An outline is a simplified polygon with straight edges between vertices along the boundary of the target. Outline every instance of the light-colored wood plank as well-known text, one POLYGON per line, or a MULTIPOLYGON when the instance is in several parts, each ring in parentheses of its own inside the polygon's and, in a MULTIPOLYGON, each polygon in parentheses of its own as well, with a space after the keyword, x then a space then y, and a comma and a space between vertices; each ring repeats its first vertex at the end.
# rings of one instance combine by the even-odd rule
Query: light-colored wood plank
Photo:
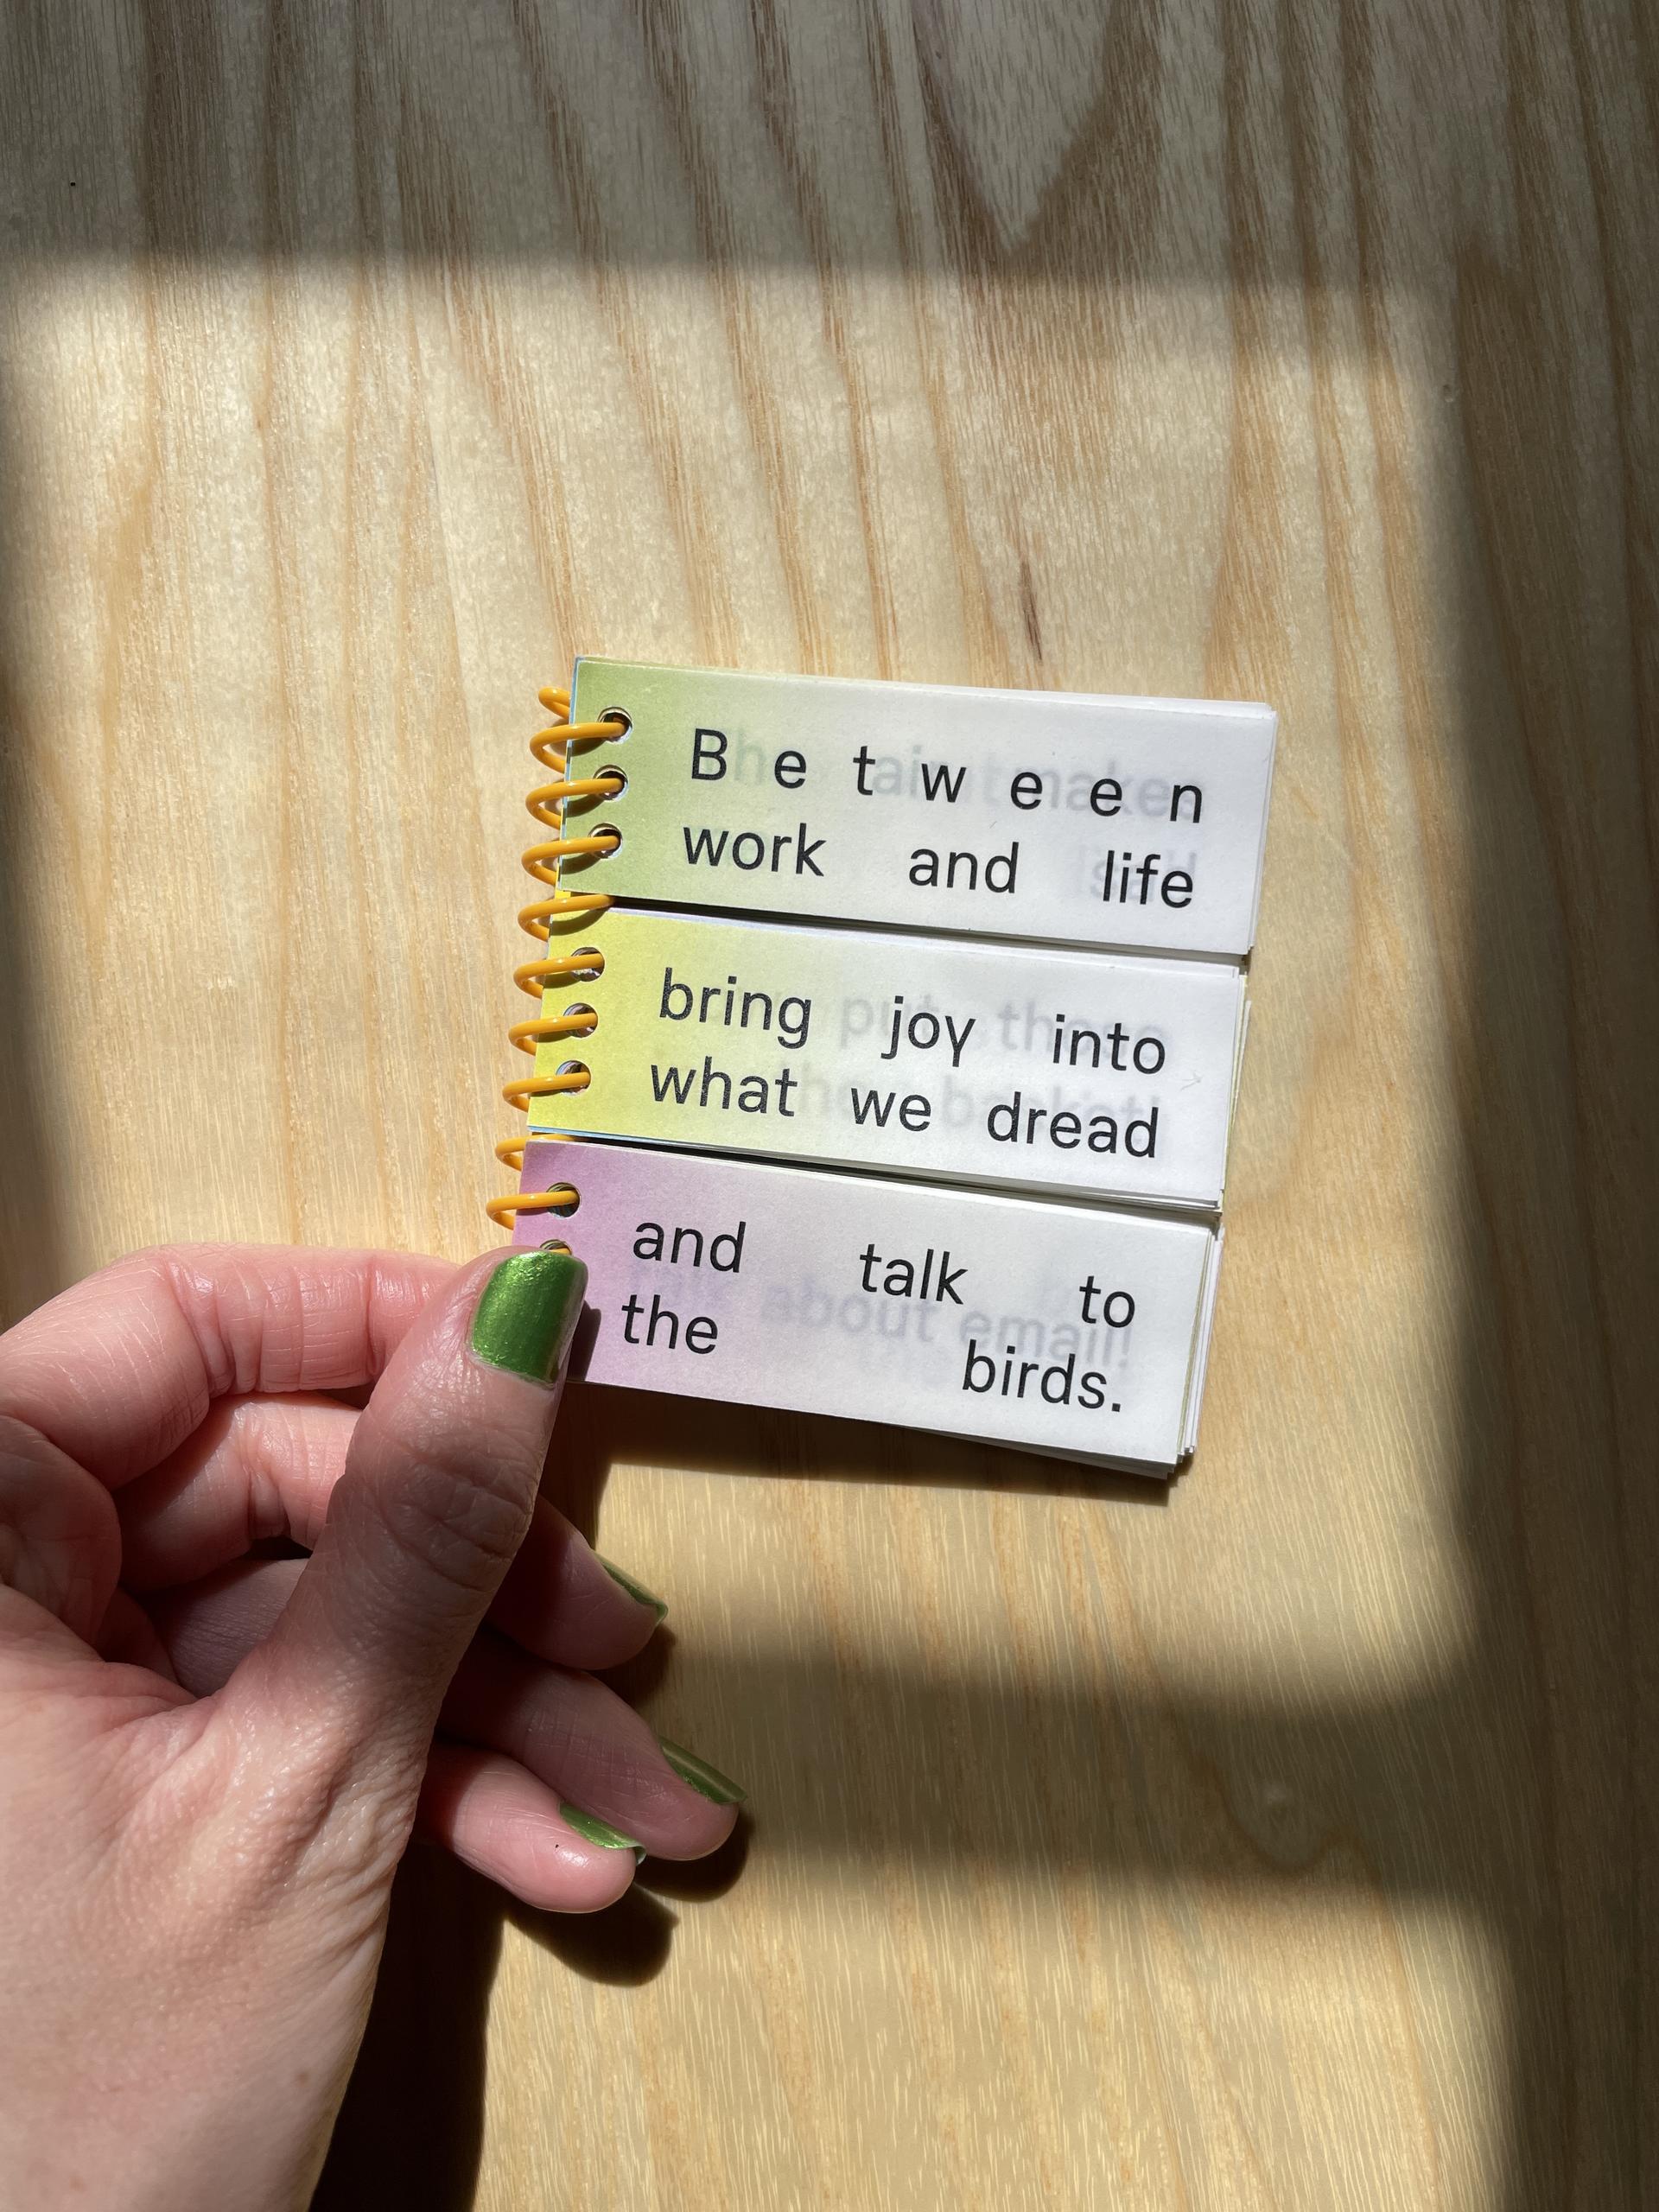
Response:
POLYGON ((531 695, 580 649, 771 668, 1272 698, 1283 731, 1211 1391, 1198 1463, 1166 1497, 925 1437, 587 1394, 565 1423, 569 1491, 613 1552, 672 1597, 676 1642, 640 1688, 655 1718, 752 1783, 753 1837, 721 1894, 639 1900, 593 1928, 532 1926, 435 1862, 410 1871, 378 2018, 324 2193, 336 2202, 786 2208, 1636 2206, 1654 2196, 1655 1777, 1656 856, 1657 38, 1638 0, 1283 7, 1265 0, 675 5, 193 9, 170 0, 13 17, 0 97, 9 223, 0 364, 6 1300, 14 1312, 136 1243, 203 1235, 475 1248, 504 1065, 531 695))

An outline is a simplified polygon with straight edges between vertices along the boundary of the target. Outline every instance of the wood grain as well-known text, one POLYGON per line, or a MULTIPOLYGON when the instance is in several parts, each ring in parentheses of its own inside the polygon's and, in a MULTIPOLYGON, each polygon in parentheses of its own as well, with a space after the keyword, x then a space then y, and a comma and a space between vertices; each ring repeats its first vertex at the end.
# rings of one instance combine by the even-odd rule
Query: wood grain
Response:
POLYGON ((533 691, 581 650, 766 668, 1274 699, 1284 733, 1204 1446, 1169 1497, 922 1436, 590 1393, 567 1420, 569 1493, 611 1552, 671 1597, 673 1641, 636 1685, 657 1722, 750 1782, 747 1844, 702 1878, 585 1925, 532 1923, 438 1863, 413 1864, 325 2202, 632 2207, 1637 2207, 1658 2196, 1656 1386, 1656 699, 1659 697, 1658 28, 1641 0, 1115 0, 418 4, 89 5, 11 14, 0 99, 7 199, 0 338, 5 1296, 13 1312, 137 1243, 213 1235, 474 1249, 493 1172, 533 691))

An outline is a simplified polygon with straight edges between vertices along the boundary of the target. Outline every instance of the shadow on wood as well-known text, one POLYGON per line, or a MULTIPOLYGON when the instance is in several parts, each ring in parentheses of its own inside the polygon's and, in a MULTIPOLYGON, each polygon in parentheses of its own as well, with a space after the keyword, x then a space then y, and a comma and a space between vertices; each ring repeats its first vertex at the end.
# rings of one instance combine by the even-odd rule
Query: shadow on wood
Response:
MULTIPOLYGON (((1433 912, 1421 963, 1380 903, 1351 918, 1365 958, 1321 1049, 1351 1056, 1370 1013, 1421 995, 1440 1007, 1456 1177, 1445 1195, 1457 1339, 1402 1363, 1411 1384, 1453 1395, 1455 1434, 1441 1475, 1470 1599, 1470 1634, 1440 1676, 1389 1690, 1313 1678, 1278 1695, 1158 1681, 1131 1652, 1109 1673, 1001 1681, 957 1650, 930 1671, 842 1644, 688 1651, 683 1687, 753 1792, 753 1850, 809 1862, 827 1884, 908 1866, 1148 1889, 1193 1910, 1221 1889, 1306 1910, 1354 1892, 1446 1906, 1491 1941, 1507 1982, 1505 2146, 1493 2191, 1510 2212, 1642 2204, 1655 2166, 1655 1643, 1659 1211, 1652 740, 1659 686, 1659 443, 1649 390, 1655 235, 1653 35, 1621 9, 1219 6, 1203 18, 1228 95, 1217 144, 1186 145, 1160 90, 1189 22, 1149 3, 1056 9, 1045 41, 918 0, 809 49, 804 9, 648 7, 607 38, 575 7, 300 10, 187 7, 17 11, 10 23, 11 224, 0 245, 19 264, 427 261, 444 274, 451 314, 493 329, 467 285, 482 264, 571 264, 645 412, 672 385, 682 333, 673 313, 630 321, 612 296, 614 270, 714 270, 738 351, 754 341, 729 289, 733 272, 814 270, 861 438, 880 410, 839 317, 849 271, 958 283, 979 312, 1021 480, 982 534, 1019 544, 1019 619, 976 599, 993 652, 1033 680, 1054 681, 1052 607, 1025 528, 1037 488, 1062 467, 1104 499, 1109 379, 1058 426, 1044 419, 1030 364, 1062 342, 1077 361, 1111 361, 1147 293, 1222 293, 1240 363, 1272 353, 1274 302, 1291 301, 1308 350, 1329 607, 1298 603, 1278 532, 1287 486, 1268 409, 1238 400, 1227 460, 1248 526, 1214 580, 1217 681, 1249 690, 1327 620, 1335 632, 1336 727, 1306 751, 1340 753, 1340 801, 1323 823, 1383 882, 1408 812, 1433 912), (1402 460, 1414 301, 1433 296, 1456 344, 1427 503, 1402 460), (1380 766, 1362 601, 1384 606, 1397 659, 1408 792, 1380 766), (1347 441, 1326 369, 1342 355, 1363 362, 1368 441, 1347 441), (1421 645, 1436 622, 1456 639, 1449 690, 1421 645), (894 92, 901 41, 918 90, 912 115, 894 92), (1159 164, 1180 219, 1149 220, 1159 164)), ((379 1997, 320 2202, 470 2203, 480 2165, 485 2026, 505 1908, 473 1877, 417 1853, 401 1880, 379 1997)), ((1089 1497, 1106 1514, 1163 1492, 908 1433, 672 1401, 573 1393, 560 1478, 590 1529, 613 1462, 1089 1497)), ((41 793, 8 747, 0 829, 0 1108, 7 1117, 7 1310, 24 1308, 62 1277, 36 924, 17 887, 41 793)), ((586 1926, 522 1925, 577 1972, 626 1987, 659 1973, 698 1878, 730 1879, 750 1837, 705 1878, 646 1867, 639 1895, 586 1926)), ((1399 1197, 1356 1151, 1344 1187, 1386 1225, 1399 1197)), ((957 480, 956 562, 967 597, 984 589, 957 480)), ((629 1681, 648 1704, 680 1660, 667 1643, 629 1681)), ((29 485, 8 471, 9 545, 29 526, 29 485)), ((678 487, 698 474, 677 448, 661 472, 678 487)), ((1376 1082, 1375 1128, 1395 1112, 1393 1078, 1376 1082)), ((783 445, 770 392, 754 439, 783 445)), ((7 670, 27 646, 7 601, 7 670)), ((1315 802, 1287 782, 1280 818, 1315 802)), ((824 649, 804 615, 800 658, 824 649)))

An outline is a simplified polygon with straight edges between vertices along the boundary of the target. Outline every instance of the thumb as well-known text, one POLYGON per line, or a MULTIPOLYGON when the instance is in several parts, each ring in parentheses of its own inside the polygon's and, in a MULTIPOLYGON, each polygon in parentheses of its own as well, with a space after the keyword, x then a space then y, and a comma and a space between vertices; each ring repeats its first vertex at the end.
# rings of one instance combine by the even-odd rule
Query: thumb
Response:
POLYGON ((254 1700, 268 1719, 277 1707, 310 1732, 321 1727, 356 1753, 387 1758, 418 1774, 448 1685, 530 1525, 588 1271, 567 1251, 545 1249, 488 1255, 462 1270, 404 1338, 361 1414, 315 1549, 270 1637, 238 1669, 222 1696, 254 1700))

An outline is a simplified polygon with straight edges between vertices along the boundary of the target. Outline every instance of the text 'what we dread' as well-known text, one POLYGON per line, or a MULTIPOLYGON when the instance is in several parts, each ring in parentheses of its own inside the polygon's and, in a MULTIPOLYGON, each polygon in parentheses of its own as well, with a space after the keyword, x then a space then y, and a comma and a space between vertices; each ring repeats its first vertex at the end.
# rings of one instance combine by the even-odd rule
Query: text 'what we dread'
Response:
MULTIPOLYGON (((1079 1021, 1063 1012, 1006 1003, 991 1016, 909 1003, 903 993, 840 1001, 835 1058, 842 1068, 849 1052, 865 1063, 874 1080, 829 1083, 806 1063, 804 1074, 781 1060, 765 1069, 737 1065, 728 1045, 684 1061, 652 1058, 648 1065, 653 1103, 705 1116, 738 1115, 792 1122, 804 1116, 868 1131, 896 1127, 913 1135, 980 1119, 993 1142, 1154 1159, 1159 1141, 1160 1108, 1154 1103, 1140 1112, 1081 1111, 1041 1102, 1023 1085, 985 1100, 948 1080, 972 1064, 976 1046, 996 1065, 1023 1047, 1037 1071, 1155 1080, 1166 1067, 1169 1047, 1162 1033, 1116 1020, 1079 1021), (946 1078, 943 1092, 903 1086, 936 1071, 946 1078)), ((656 1018, 662 1026, 731 1032, 753 1046, 766 1039, 782 1053, 802 1054, 813 1039, 814 999, 806 991, 785 994, 747 986, 735 971, 713 982, 688 980, 670 963, 664 966, 656 1018)))
MULTIPOLYGON (((1205 796, 1199 783, 997 765, 980 768, 980 799, 1027 816, 1051 809, 1113 824, 1138 818, 1194 828, 1202 822, 1205 796)), ((791 830, 773 831, 688 823, 680 825, 686 866, 712 873, 823 878, 832 863, 832 839, 803 818, 791 830)), ((843 764, 836 798, 877 803, 894 799, 940 809, 944 820, 969 788, 968 766, 926 757, 918 745, 906 757, 878 753, 861 744, 843 764)), ((1109 905, 1182 910, 1192 905, 1200 861, 1197 855, 1112 842, 1094 861, 1091 875, 1100 901, 1109 905)), ((721 728, 701 725, 693 731, 690 774, 695 784, 808 791, 824 772, 813 772, 804 752, 793 747, 771 751, 748 740, 734 742, 721 728)), ((999 850, 954 846, 949 837, 911 849, 906 873, 916 889, 1011 896, 1017 893, 1023 853, 1018 836, 999 850)))

